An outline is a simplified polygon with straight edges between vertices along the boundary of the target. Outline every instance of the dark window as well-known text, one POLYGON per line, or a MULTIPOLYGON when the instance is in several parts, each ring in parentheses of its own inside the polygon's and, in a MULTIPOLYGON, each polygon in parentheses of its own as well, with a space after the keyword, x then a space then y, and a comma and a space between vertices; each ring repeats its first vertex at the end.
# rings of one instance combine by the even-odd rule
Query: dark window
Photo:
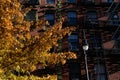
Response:
POLYGON ((76 3, 76 0, 67 0, 68 3, 76 3))
POLYGON ((105 65, 103 64, 95 64, 94 69, 95 70, 96 80, 106 80, 106 76, 105 65))
POLYGON ((77 22, 77 13, 75 12, 68 12, 67 14, 68 20, 68 24, 76 24, 77 22))
POLYGON ((90 48, 101 48, 101 39, 100 35, 92 34, 90 34, 90 48))
POLYGON ((47 4, 55 4, 55 0, 47 0, 47 4))
POLYGON ((78 51, 78 35, 70 35, 68 38, 69 45, 67 46, 69 46, 69 50, 74 51, 78 51))
POLYGON ((39 4, 39 0, 29 0, 30 4, 39 4))
POLYGON ((75 62, 69 62, 69 80, 80 80, 80 64, 75 62))
POLYGON ((36 21, 38 18, 37 11, 36 10, 32 10, 30 11, 26 14, 25 19, 31 21, 31 20, 36 21))
POLYGON ((112 0, 108 0, 109 3, 112 3, 114 1, 112 0))
POLYGON ((114 1, 112 0, 101 0, 101 2, 106 3, 112 3, 114 1))
POLYGON ((78 43, 76 42, 70 42, 69 45, 69 50, 73 50, 77 51, 78 49, 78 43))
POLYGON ((97 18, 97 13, 93 11, 89 11, 88 13, 87 11, 87 20, 92 22, 96 22, 98 17, 97 18))
POLYGON ((54 19, 55 17, 53 13, 46 13, 45 16, 46 20, 48 21, 50 25, 54 25, 54 19))

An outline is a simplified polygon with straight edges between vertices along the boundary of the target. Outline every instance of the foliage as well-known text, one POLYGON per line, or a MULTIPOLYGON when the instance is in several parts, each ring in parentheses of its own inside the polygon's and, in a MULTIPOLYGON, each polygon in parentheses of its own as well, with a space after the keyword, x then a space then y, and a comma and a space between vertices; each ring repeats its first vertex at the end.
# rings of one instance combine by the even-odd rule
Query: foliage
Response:
POLYGON ((50 50, 53 46, 58 47, 58 43, 57 45, 59 39, 63 39, 61 38, 66 35, 75 29, 74 27, 68 28, 68 27, 63 29, 62 26, 62 21, 58 23, 57 22, 54 26, 50 26, 50 28, 43 32, 37 32, 38 30, 42 30, 45 25, 42 24, 46 24, 46 22, 42 20, 40 20, 36 22, 31 22, 27 21, 24 19, 25 13, 27 9, 24 9, 22 5, 20 4, 19 0, 0 0, 0 66, 2 71, 3 69, 3 72, 10 72, 14 70, 18 70, 20 69, 24 72, 29 71, 33 71, 37 68, 36 65, 39 64, 43 67, 51 65, 54 65, 60 62, 65 63, 66 59, 75 58, 76 58, 75 54, 71 52, 59 52, 56 50, 55 52, 51 53, 50 50), (35 27, 31 32, 31 29, 30 28, 33 24, 35 27))
POLYGON ((43 77, 39 77, 32 75, 26 76, 28 75, 22 76, 17 76, 13 74, 9 74, 5 75, 1 73, 0 76, 0 80, 57 80, 57 76, 55 75, 48 75, 43 77))

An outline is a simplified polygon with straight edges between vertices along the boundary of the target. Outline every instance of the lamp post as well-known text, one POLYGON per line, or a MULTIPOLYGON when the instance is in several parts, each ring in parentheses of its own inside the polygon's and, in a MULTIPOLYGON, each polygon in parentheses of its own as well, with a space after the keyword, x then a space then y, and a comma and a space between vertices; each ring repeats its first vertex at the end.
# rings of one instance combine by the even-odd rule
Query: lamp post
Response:
POLYGON ((85 32, 83 29, 84 38, 83 43, 83 49, 84 53, 85 63, 86 70, 87 80, 91 80, 89 78, 88 65, 87 60, 87 56, 86 52, 89 48, 89 46, 86 39, 85 32))

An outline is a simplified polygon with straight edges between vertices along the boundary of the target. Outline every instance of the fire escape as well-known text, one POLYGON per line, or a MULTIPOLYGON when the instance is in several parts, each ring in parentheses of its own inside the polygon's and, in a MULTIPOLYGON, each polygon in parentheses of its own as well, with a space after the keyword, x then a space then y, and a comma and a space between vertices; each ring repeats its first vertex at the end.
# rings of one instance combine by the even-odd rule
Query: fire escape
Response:
POLYGON ((85 20, 85 26, 84 26, 86 30, 92 39, 88 40, 89 41, 90 49, 88 53, 88 58, 89 72, 91 76, 89 77, 93 80, 108 80, 108 75, 109 75, 115 72, 120 70, 120 58, 119 60, 120 54, 120 24, 118 16, 120 4, 120 1, 113 1, 106 11, 104 15, 103 13, 104 16, 100 16, 98 19, 95 15, 96 13, 94 12, 96 11, 95 6, 92 6, 91 9, 89 8, 86 10, 88 11, 90 15, 94 15, 95 16, 88 16, 86 15, 87 18, 85 20), (93 67, 93 66, 89 66, 94 62, 94 70, 92 72, 90 68, 93 67), (102 41, 101 42, 100 37, 102 37, 102 41), (102 27, 99 25, 104 24, 102 27), (94 58, 93 60, 90 58, 94 58), (103 45, 98 45, 101 44, 103 45), (93 13, 90 13, 91 12, 93 13))
POLYGON ((116 28, 114 29, 111 37, 111 40, 110 40, 103 44, 105 49, 105 53, 107 53, 106 57, 109 56, 110 58, 111 59, 106 59, 106 63, 108 61, 112 62, 107 65, 112 67, 107 69, 109 70, 108 74, 110 74, 120 71, 120 66, 119 68, 120 64, 120 58, 119 60, 120 54, 120 22, 118 16, 116 14, 120 15, 119 14, 120 8, 119 9, 120 5, 120 1, 115 2, 115 0, 108 9, 107 11, 108 15, 108 19, 106 25, 112 26, 111 25, 116 28), (106 49, 107 44, 108 45, 111 45, 109 49, 106 49))

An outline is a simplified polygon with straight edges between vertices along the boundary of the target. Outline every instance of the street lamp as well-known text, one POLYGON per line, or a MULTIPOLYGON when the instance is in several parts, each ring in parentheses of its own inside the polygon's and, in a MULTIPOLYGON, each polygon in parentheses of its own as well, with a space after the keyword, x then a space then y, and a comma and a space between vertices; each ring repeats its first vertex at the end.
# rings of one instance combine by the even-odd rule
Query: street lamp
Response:
POLYGON ((84 37, 83 44, 83 48, 85 59, 85 64, 86 70, 87 80, 89 80, 89 74, 88 69, 87 56, 86 52, 89 48, 89 46, 87 42, 84 30, 83 29, 84 37))
POLYGON ((89 47, 89 46, 90 45, 86 44, 84 45, 83 46, 83 50, 87 51, 89 47))

